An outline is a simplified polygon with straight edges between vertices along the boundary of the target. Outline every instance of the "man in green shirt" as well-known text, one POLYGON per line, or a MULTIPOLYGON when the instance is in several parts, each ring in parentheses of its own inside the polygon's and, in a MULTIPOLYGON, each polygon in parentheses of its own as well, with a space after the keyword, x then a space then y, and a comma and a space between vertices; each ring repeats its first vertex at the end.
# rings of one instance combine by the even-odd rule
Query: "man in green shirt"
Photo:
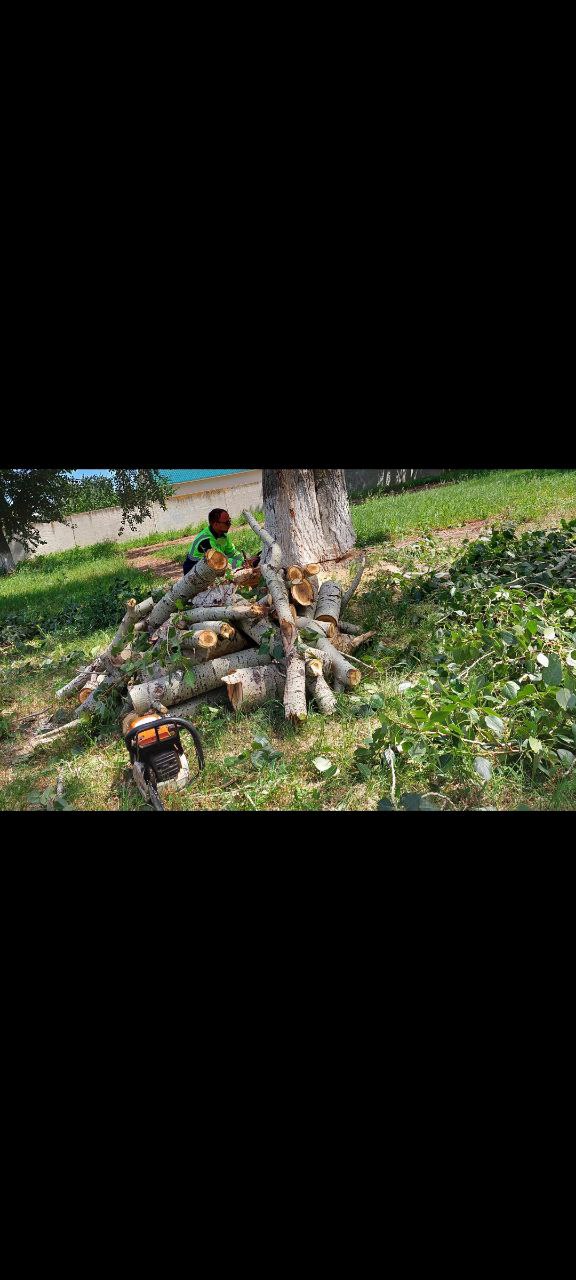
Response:
POLYGON ((185 575, 194 567, 210 548, 215 548, 228 557, 231 569, 238 569, 243 563, 247 566, 254 566, 260 562, 260 555, 249 558, 245 557, 243 552, 237 550, 229 536, 229 530, 231 526, 231 519, 229 513, 222 509, 214 509, 209 514, 209 524, 197 534, 184 563, 183 571, 185 575))

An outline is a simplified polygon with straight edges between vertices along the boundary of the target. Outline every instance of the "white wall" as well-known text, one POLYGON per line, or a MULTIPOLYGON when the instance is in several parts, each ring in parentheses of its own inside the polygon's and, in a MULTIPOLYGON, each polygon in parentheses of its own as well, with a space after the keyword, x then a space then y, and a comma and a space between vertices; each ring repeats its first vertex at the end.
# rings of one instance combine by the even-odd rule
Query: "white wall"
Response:
MULTIPOLYGON (((262 506, 262 470, 251 470, 231 476, 221 476, 189 482, 176 486, 175 495, 167 500, 166 511, 156 503, 152 509, 152 514, 132 531, 126 524, 123 535, 118 536, 121 520, 121 508, 115 507, 71 516, 69 524, 51 523, 37 525, 43 540, 34 554, 46 554, 105 541, 126 541, 155 532, 160 534, 206 521, 210 510, 218 506, 226 508, 232 517, 239 516, 244 508, 255 509, 262 506)), ((26 555, 18 542, 12 542, 11 549, 16 563, 26 555)))

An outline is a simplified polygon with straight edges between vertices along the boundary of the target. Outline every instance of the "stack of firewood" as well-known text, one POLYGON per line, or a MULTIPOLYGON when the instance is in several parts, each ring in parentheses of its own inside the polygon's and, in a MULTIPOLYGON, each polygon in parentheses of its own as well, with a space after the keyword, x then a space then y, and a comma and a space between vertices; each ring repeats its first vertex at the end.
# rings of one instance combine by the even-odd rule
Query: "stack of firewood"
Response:
POLYGON ((143 715, 152 710, 163 712, 177 706, 179 717, 190 718, 201 704, 226 701, 235 713, 251 710, 271 697, 282 698, 287 718, 296 723, 306 720, 309 699, 327 716, 336 708, 335 692, 355 688, 362 677, 353 653, 374 634, 342 621, 343 613, 361 579, 365 562, 363 556, 352 585, 345 592, 334 579, 323 580, 320 564, 282 566, 281 548, 247 511, 244 516, 265 545, 260 568, 240 570, 229 581, 223 578, 229 566, 226 557, 214 548, 157 602, 151 597, 140 603, 128 601, 126 614, 108 648, 56 694, 61 699, 75 694, 81 699, 71 723, 92 710, 108 689, 125 695, 124 710, 143 715), (253 591, 252 599, 239 594, 242 588, 253 591))

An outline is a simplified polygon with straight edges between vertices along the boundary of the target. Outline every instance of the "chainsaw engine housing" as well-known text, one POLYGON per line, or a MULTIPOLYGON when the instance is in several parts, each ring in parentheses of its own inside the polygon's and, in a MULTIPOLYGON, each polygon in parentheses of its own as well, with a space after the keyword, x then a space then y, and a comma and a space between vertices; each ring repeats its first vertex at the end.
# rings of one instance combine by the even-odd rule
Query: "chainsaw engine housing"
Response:
POLYGON ((154 803, 155 796, 159 798, 164 794, 183 789, 190 780, 190 768, 181 740, 178 725, 180 723, 191 729, 186 722, 173 722, 152 713, 142 716, 130 716, 125 719, 123 726, 126 745, 129 751, 134 779, 143 797, 149 802, 154 803))

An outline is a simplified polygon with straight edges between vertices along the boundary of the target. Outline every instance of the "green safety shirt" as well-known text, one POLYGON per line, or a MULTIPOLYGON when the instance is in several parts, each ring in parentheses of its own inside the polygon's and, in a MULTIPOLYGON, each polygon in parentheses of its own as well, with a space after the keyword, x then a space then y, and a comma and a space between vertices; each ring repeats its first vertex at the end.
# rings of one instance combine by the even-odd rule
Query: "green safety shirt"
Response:
POLYGON ((229 560, 233 568, 237 568, 244 563, 244 553, 237 550, 228 535, 218 538, 214 536, 209 526, 205 526, 196 537, 188 553, 190 559, 200 560, 210 548, 214 548, 223 553, 229 560))

